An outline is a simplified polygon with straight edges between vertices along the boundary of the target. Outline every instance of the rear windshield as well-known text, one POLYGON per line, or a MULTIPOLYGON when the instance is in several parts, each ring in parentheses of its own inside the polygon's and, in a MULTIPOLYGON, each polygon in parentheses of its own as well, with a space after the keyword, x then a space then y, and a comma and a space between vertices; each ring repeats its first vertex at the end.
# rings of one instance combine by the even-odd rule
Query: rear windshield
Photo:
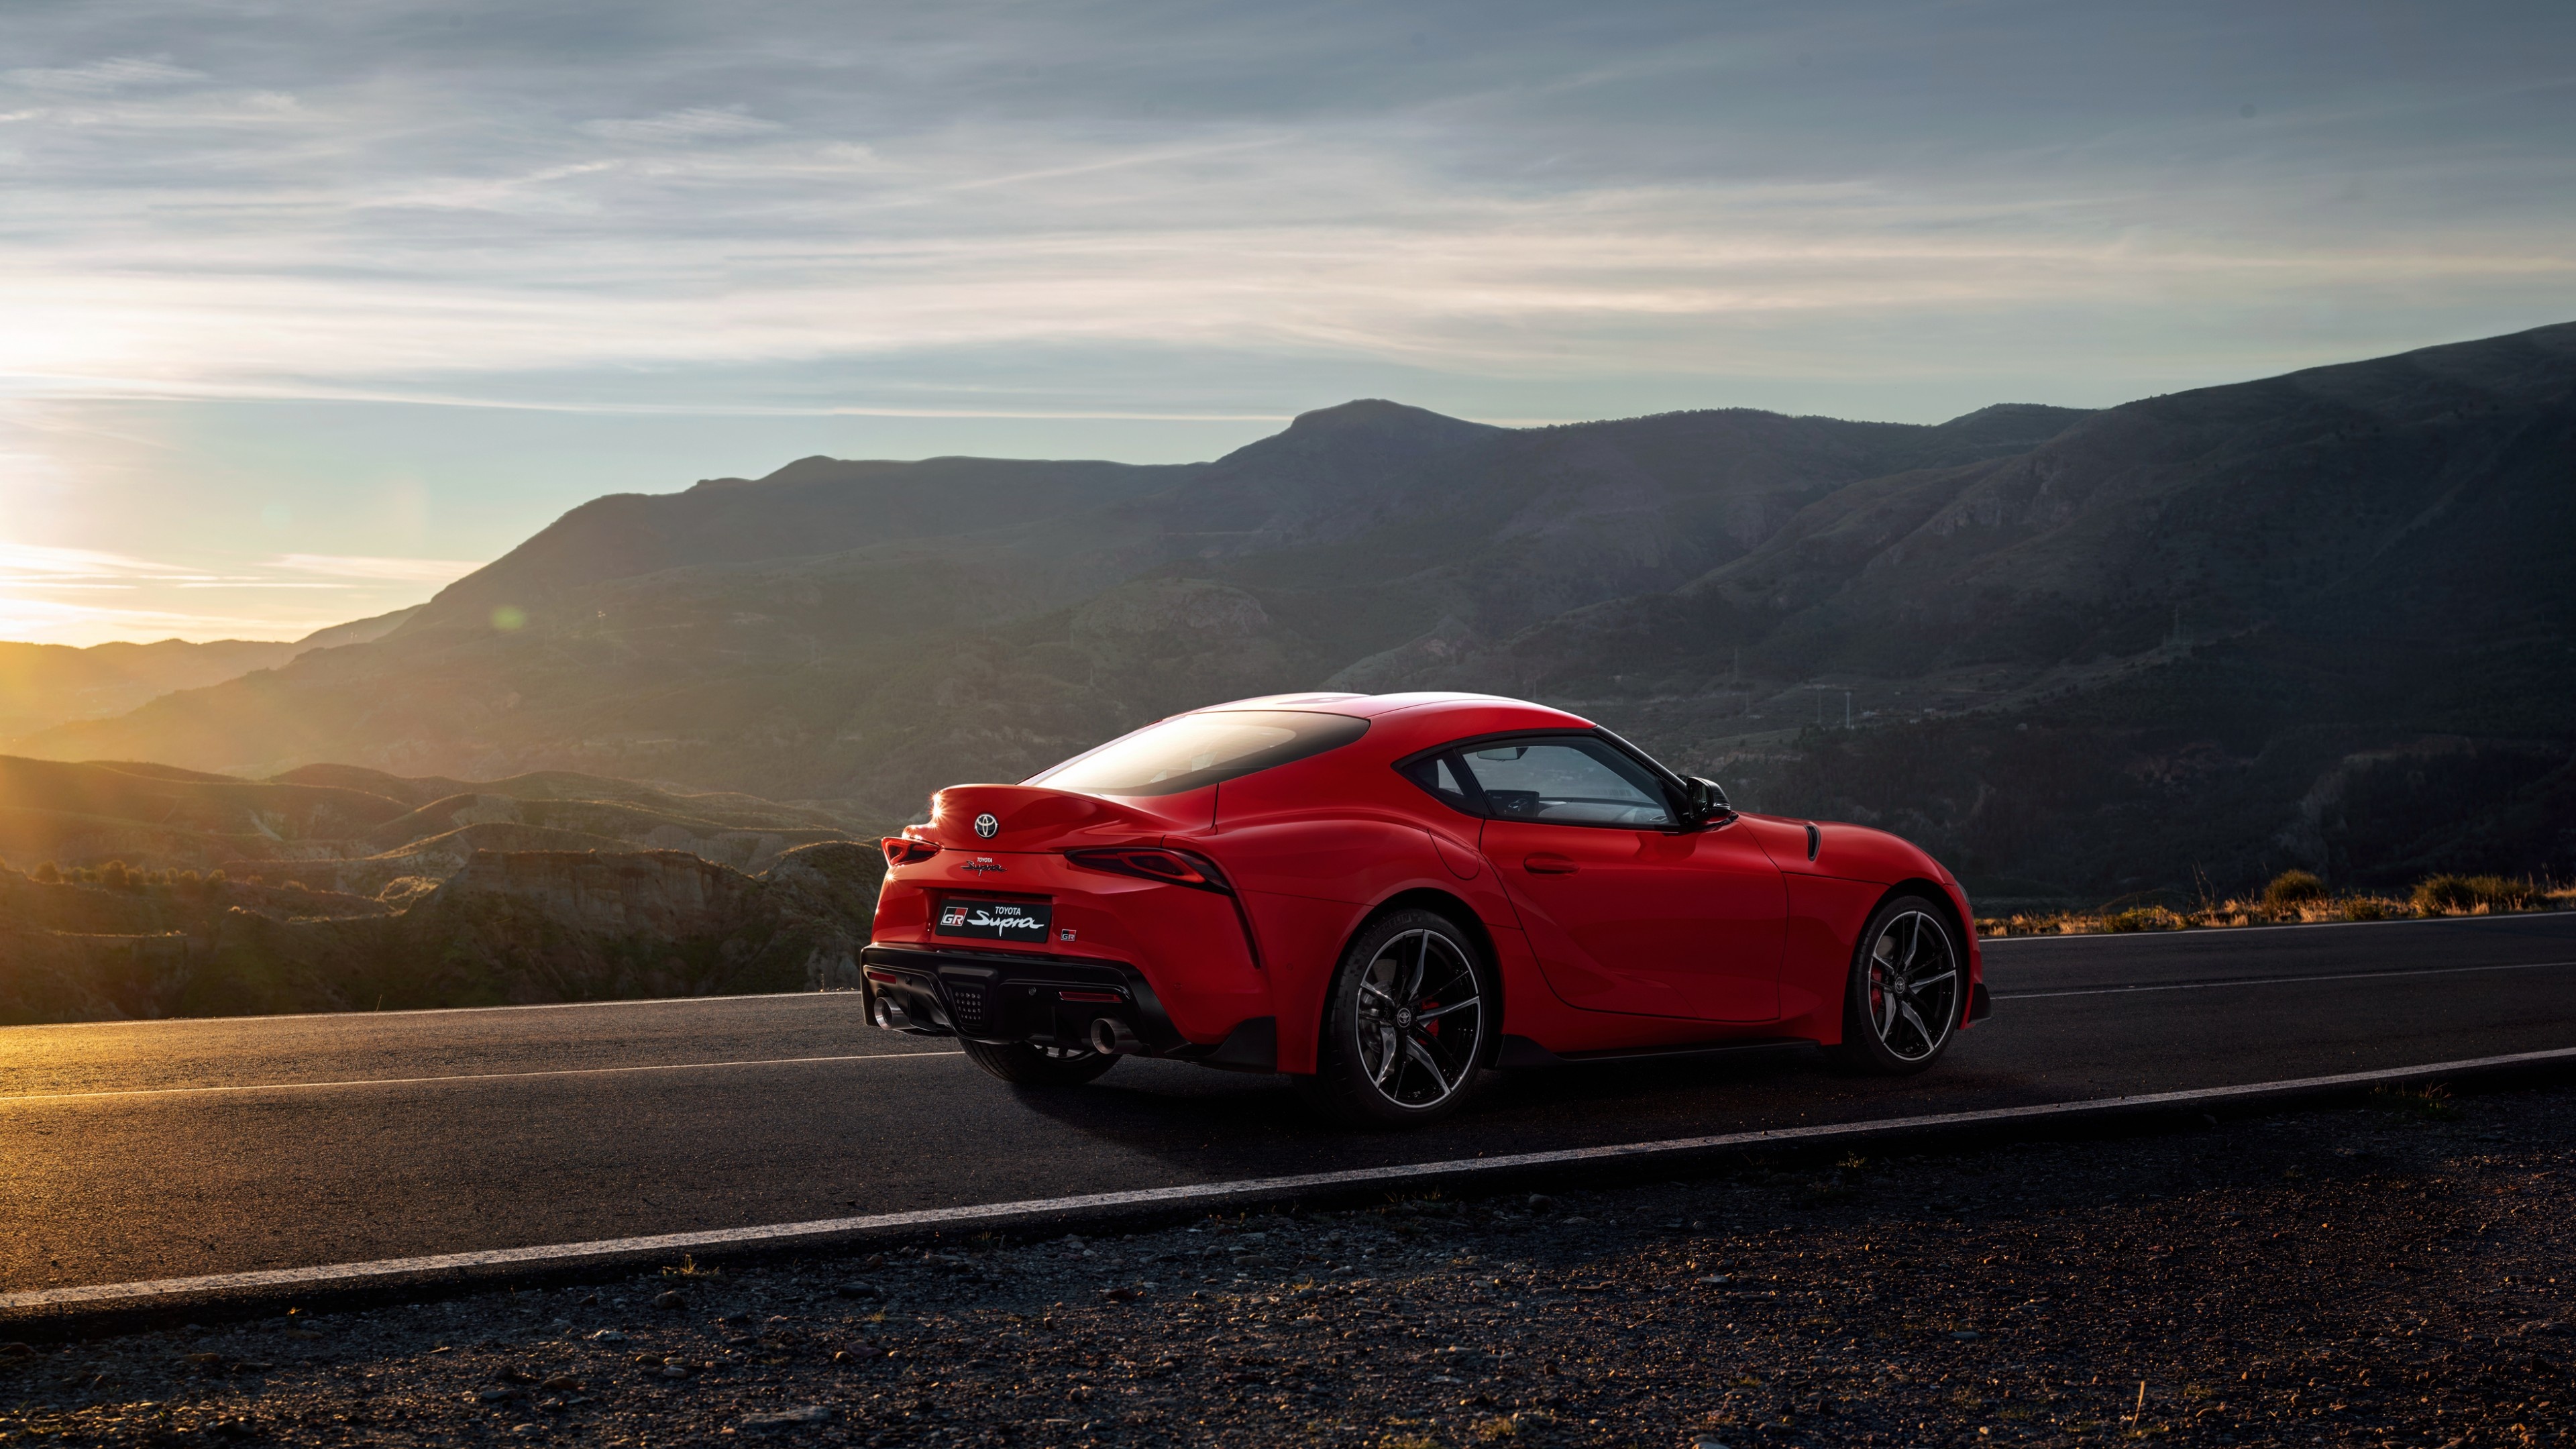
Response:
POLYGON ((1236 711, 1179 716, 1139 730, 1051 768, 1023 783, 1085 793, 1121 796, 1166 796, 1243 776, 1349 744, 1367 732, 1368 721, 1341 715, 1280 711, 1236 711))

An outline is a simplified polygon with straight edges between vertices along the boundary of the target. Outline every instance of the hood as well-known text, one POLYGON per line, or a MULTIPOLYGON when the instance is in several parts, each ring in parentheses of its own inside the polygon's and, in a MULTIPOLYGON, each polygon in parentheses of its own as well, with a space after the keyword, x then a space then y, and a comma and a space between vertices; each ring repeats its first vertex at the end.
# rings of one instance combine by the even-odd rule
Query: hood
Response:
POLYGON ((1950 874, 1930 854, 1903 838, 1875 828, 1847 823, 1753 814, 1748 812, 1738 818, 1751 827, 1775 862, 1790 873, 1828 876, 1884 885, 1913 877, 1950 884, 1950 874), (1808 857, 1809 829, 1815 831, 1813 859, 1808 857))

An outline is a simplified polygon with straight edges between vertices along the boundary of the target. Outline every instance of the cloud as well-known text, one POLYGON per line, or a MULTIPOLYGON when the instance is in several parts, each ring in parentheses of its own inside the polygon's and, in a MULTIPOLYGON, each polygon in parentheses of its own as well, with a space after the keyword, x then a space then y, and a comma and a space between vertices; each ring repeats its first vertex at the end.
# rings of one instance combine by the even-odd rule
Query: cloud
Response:
POLYGON ((480 566, 460 560, 299 553, 272 556, 247 566, 228 560, 163 560, 75 547, 0 542, 0 638, 85 644, 111 639, 252 637, 295 638, 322 627, 420 602, 434 589, 480 566))
MULTIPOLYGON (((1782 3, 1281 0, 1265 6, 1180 6, 1157 0, 759 0, 422 8, 406 0, 226 8, 219 24, 178 0, 92 0, 13 10, 0 50, 1 147, 10 183, 0 269, 0 404, 192 419, 164 460, 38 436, 0 466, 1 530, 76 539, 130 487, 226 517, 197 450, 236 440, 230 488, 353 488, 348 460, 447 479, 416 525, 276 535, 241 507, 189 588, 324 592, 367 576, 284 561, 506 548, 479 489, 523 464, 536 411, 949 421, 893 435, 936 450, 1097 448, 1107 420, 1171 419, 1163 437, 1377 392, 1480 417, 1571 416, 1735 403, 1931 421, 2002 397, 2089 404, 2564 319, 2576 290, 2575 11, 2561 0, 2478 0, 2475 24, 2428 0, 2357 0, 2323 26, 2313 9, 2199 0, 2131 7, 1865 0, 1830 12, 1782 3), (296 400, 354 417, 372 400, 432 401, 453 410, 410 455, 238 441, 330 426, 296 400)), ((637 487, 678 463, 603 423, 548 487, 637 487)), ((389 564, 384 589, 435 585, 435 561, 389 564)), ((48 571, 62 591, 142 576, 48 571)), ((814 449, 890 435, 811 430, 814 449)))
POLYGON ((295 639, 348 620, 340 613, 215 612, 206 610, 100 605, 16 596, 0 588, 0 639, 85 646, 118 640, 190 639, 199 641, 222 638, 295 639))
POLYGON ((151 560, 118 553, 70 547, 0 542, 0 583, 39 588, 126 586, 147 582, 199 587, 277 588, 355 587, 394 583, 444 585, 482 566, 479 562, 465 560, 300 553, 277 555, 251 567, 209 567, 151 560))
POLYGON ((202 576, 192 571, 111 552, 0 541, 0 584, 60 587, 127 584, 139 580, 178 580, 202 576))
POLYGON ((334 579, 375 583, 395 582, 445 585, 482 566, 479 562, 457 560, 310 554, 284 554, 269 561, 268 567, 292 573, 318 575, 334 579))
MULTIPOLYGON (((510 379, 588 370, 686 407, 709 369, 1039 350, 1220 348, 1313 376, 1368 363, 1461 377, 1865 373, 2023 376, 2030 347, 2200 357, 2219 375, 2352 346, 2496 330, 2489 318, 2559 305, 2576 273, 2576 157, 2542 139, 2576 124, 2576 102, 2534 39, 2576 29, 2561 11, 2504 5, 2496 24, 2412 57, 2405 87, 2371 81, 2358 41, 2212 3, 2105 13, 1879 4, 1867 24, 1821 24, 1796 7, 1500 5, 1472 22, 1438 3, 1163 12, 1133 4, 832 6, 756 0, 721 19, 675 4, 588 10, 543 0, 377 40, 411 11, 359 0, 344 26, 257 15, 170 56, 19 68, 9 78, 67 101, 13 114, 11 232, 0 240, 0 395, 513 398, 510 379), (240 89, 154 93, 216 75, 240 89), (1991 340, 1963 349, 1960 318, 1991 340)), ((167 11, 157 0, 101 0, 20 26, 31 52, 107 55, 167 11)), ((1198 381, 1186 372, 1124 376, 1104 411, 1156 414, 1198 381)), ((974 415, 982 402, 956 391, 916 405, 974 415)), ((1215 413, 1276 412, 1279 397, 1241 397, 1215 413)), ((2378 24, 2400 34, 2412 11, 2383 3, 2378 24)))
POLYGON ((204 73, 149 58, 116 57, 65 67, 11 69, 0 73, 0 80, 39 90, 80 94, 106 93, 130 87, 164 85, 208 79, 204 73))
POLYGON ((752 116, 740 107, 726 108, 695 108, 635 119, 600 119, 582 123, 578 129, 584 133, 605 139, 652 144, 666 144, 711 139, 734 139, 780 131, 779 124, 752 116))

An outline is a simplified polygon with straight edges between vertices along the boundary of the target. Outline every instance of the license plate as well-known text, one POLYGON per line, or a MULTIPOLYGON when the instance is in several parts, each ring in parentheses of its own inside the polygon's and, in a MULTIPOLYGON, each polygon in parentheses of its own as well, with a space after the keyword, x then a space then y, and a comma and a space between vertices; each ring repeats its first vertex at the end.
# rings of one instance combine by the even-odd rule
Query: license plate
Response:
POLYGON ((1052 906, 1045 904, 951 898, 938 906, 934 924, 935 935, 1042 943, 1047 940, 1052 906))

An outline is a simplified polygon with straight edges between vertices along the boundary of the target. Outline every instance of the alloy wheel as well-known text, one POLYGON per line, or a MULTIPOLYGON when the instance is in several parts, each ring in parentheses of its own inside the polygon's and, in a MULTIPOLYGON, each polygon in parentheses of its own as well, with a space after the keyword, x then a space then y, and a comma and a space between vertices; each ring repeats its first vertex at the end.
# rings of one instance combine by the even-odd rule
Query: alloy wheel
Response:
POLYGON ((1484 1043, 1486 1019, 1475 969, 1464 949, 1451 938, 1430 929, 1399 933, 1383 945, 1359 976, 1356 1025, 1358 1059, 1369 1082, 1387 1101, 1403 1108, 1424 1109, 1440 1105, 1465 1086, 1473 1075, 1484 1043))
POLYGON ((1959 1014, 1960 973, 1949 931, 1927 912, 1910 910, 1890 916, 1872 944, 1868 969, 1868 1008, 1872 1028, 1886 1050, 1902 1062, 1920 1062, 1937 1052, 1948 1037, 1959 1014))

